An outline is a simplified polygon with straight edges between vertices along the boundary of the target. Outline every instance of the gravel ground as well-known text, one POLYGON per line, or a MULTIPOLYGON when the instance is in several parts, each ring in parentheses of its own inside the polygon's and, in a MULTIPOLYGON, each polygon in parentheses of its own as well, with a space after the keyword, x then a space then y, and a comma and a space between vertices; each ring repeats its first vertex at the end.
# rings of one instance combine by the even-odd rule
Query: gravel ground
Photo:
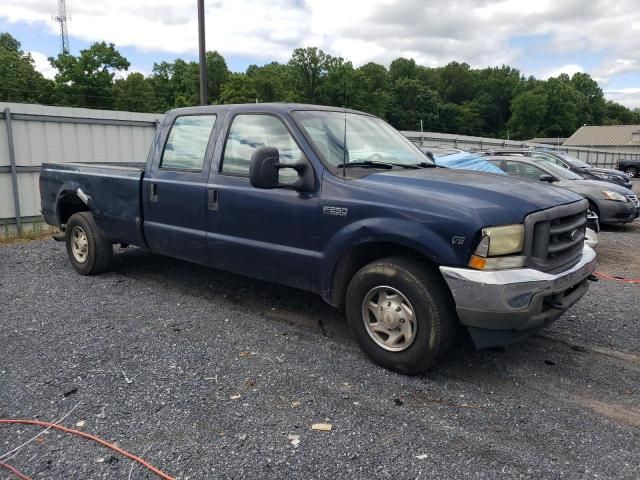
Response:
MULTIPOLYGON (((505 349, 476 351, 461 345, 450 360, 422 376, 405 377, 376 368, 362 355, 348 332, 343 317, 314 295, 152 255, 137 249, 118 250, 115 271, 95 277, 80 277, 68 265, 63 243, 37 241, 0 247, 0 417, 55 420, 82 402, 62 424, 70 426, 84 420, 81 429, 115 442, 177 478, 523 478, 640 478, 640 369, 638 296, 640 285, 601 279, 581 302, 541 335, 505 349), (311 431, 315 422, 331 423, 332 432, 311 431), (288 435, 299 435, 300 444, 294 447, 288 435)), ((91 442, 54 431, 27 446, 9 462, 33 478, 127 478, 133 463, 91 442)), ((622 228, 609 228, 601 234, 599 271, 627 278, 639 278, 640 223, 622 228)), ((0 455, 34 435, 38 428, 0 425, 0 455)), ((141 466, 135 466, 131 478, 153 478, 141 466)))

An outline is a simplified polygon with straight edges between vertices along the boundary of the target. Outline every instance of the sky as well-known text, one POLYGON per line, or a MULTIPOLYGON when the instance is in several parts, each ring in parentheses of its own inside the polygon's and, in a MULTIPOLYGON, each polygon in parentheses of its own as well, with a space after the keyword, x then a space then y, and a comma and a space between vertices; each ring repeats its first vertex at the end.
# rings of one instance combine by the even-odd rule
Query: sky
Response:
MULTIPOLYGON (((640 0, 282 0, 205 0, 207 49, 220 51, 232 71, 244 71, 249 64, 261 65, 274 61, 287 62, 294 47, 316 46, 330 54, 350 60, 357 66, 372 61, 387 65, 397 57, 408 57, 425 66, 440 66, 452 61, 465 62, 474 67, 509 65, 520 69, 523 74, 544 78, 564 73, 586 72, 596 79, 608 98, 633 109, 640 106, 640 0)), ((132 64, 130 70, 149 74, 155 62, 176 59, 197 60, 197 12, 195 0, 111 0, 107 1, 67 0, 68 27, 71 53, 76 53, 97 41, 112 42, 132 64)), ((8 31, 21 42, 23 50, 31 52, 38 70, 50 78, 56 73, 46 59, 60 51, 59 28, 53 18, 57 11, 57 0, 0 0, 0 31, 8 31)))

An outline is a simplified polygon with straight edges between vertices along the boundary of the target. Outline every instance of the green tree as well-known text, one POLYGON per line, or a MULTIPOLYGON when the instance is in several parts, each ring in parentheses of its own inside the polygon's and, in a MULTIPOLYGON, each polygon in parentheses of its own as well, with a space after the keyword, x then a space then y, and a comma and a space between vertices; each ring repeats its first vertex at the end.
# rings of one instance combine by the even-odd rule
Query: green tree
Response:
POLYGON ((382 65, 370 62, 362 66, 357 69, 358 74, 361 75, 361 89, 363 96, 360 105, 354 103, 353 108, 359 109, 381 117, 385 118, 392 99, 390 88, 389 71, 382 65))
POLYGON ((475 96, 478 83, 475 72, 470 69, 469 65, 465 63, 451 62, 441 69, 439 77, 440 79, 440 85, 439 90, 444 101, 460 104, 466 101, 472 100, 475 96))
POLYGON ((509 119, 511 114, 510 106, 519 86, 523 81, 521 77, 520 72, 515 68, 504 66, 483 69, 477 72, 478 88, 478 92, 475 98, 476 103, 482 104, 482 109, 485 125, 485 134, 504 137, 506 134, 506 123, 509 119))
POLYGON ((176 99, 175 107, 182 106, 192 106, 199 105, 200 101, 199 88, 199 65, 195 62, 187 62, 181 59, 176 59, 172 65, 170 81, 171 89, 176 99), (179 103, 177 100, 178 97, 182 97, 179 103))
POLYGON ((229 79, 230 74, 225 59, 216 51, 206 51, 207 82, 208 96, 209 103, 219 103, 222 85, 229 79))
POLYGON ((150 79, 145 78, 143 74, 135 72, 130 74, 125 79, 116 79, 113 88, 114 98, 114 109, 138 112, 150 112, 159 111, 158 104, 150 79))
POLYGON ((116 73, 126 71, 130 65, 129 61, 120 54, 112 43, 99 42, 92 45, 87 49, 81 51, 77 57, 70 54, 59 54, 56 58, 50 57, 48 62, 59 71, 55 77, 56 89, 62 96, 64 103, 72 106, 109 109, 113 108, 113 80, 116 73))
POLYGON ((574 74, 571 78, 571 83, 577 93, 577 115, 576 122, 578 126, 583 125, 598 125, 603 123, 605 117, 606 107, 606 102, 604 98, 603 92, 595 80, 592 79, 588 74, 579 72, 574 74))
POLYGON ((20 42, 7 33, 0 33, 0 101, 25 102, 36 103, 42 101, 46 102, 47 92, 51 92, 51 82, 47 81, 35 68, 32 57, 22 51, 20 42))
POLYGON ((549 79, 544 84, 544 89, 547 99, 547 105, 545 118, 541 133, 545 136, 550 137, 563 137, 571 135, 578 127, 577 119, 578 111, 578 94, 571 82, 567 74, 562 74, 558 77, 549 79))
POLYGON ((419 130, 421 119, 426 130, 437 124, 439 116, 439 99, 437 93, 421 84, 419 80, 405 77, 397 79, 394 84, 392 92, 393 98, 388 117, 391 123, 397 128, 405 130, 419 130))
POLYGON ((308 103, 316 103, 319 99, 322 86, 329 70, 342 63, 343 59, 332 57, 316 47, 296 48, 288 64, 291 71, 295 95, 297 100, 308 103))
POLYGON ((607 125, 636 124, 640 123, 640 118, 637 108, 635 112, 622 105, 612 101, 606 101, 605 105, 604 124, 607 125))
POLYGON ((233 73, 222 87, 220 99, 221 98, 222 103, 227 104, 252 103, 256 101, 257 95, 253 79, 244 73, 233 73))
POLYGON ((395 84, 396 81, 403 78, 412 79, 416 79, 418 75, 418 68, 414 59, 408 59, 400 57, 392 61, 389 68, 389 79, 391 84, 395 84))
POLYGON ((259 102, 282 102, 291 101, 296 97, 291 87, 291 73, 288 66, 275 62, 262 66, 250 65, 247 69, 247 76, 253 80, 256 93, 259 102))
POLYGON ((159 111, 165 111, 173 107, 176 103, 176 95, 173 89, 172 81, 173 69, 173 64, 165 61, 158 63, 154 63, 151 76, 149 78, 149 83, 154 93, 155 98, 159 111))
POLYGON ((508 127, 512 133, 512 137, 520 139, 529 139, 537 136, 544 126, 545 118, 547 114, 547 103, 548 99, 546 94, 541 92, 532 90, 524 92, 515 97, 512 103, 511 108, 512 115, 508 123, 508 127))

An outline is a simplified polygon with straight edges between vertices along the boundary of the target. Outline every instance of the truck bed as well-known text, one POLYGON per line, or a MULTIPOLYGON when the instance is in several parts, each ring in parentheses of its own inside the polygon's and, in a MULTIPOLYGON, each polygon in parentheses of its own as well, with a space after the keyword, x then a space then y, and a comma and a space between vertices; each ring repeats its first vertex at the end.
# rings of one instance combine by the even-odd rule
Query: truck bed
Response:
POLYGON ((65 215, 66 196, 80 197, 93 212, 98 226, 113 242, 120 242, 138 245, 144 245, 142 232, 141 187, 145 164, 136 162, 110 163, 43 163, 40 178, 40 186, 42 194, 42 213, 48 223, 60 226, 69 218, 65 215))

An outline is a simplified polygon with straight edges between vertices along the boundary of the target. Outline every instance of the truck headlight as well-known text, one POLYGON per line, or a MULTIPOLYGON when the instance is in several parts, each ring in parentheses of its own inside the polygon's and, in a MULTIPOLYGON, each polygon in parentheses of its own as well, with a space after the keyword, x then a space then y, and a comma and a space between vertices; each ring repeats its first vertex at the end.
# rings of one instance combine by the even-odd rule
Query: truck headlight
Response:
POLYGON ((610 191, 603 191, 602 193, 605 199, 615 201, 624 202, 628 202, 629 200, 623 195, 616 192, 610 191))
POLYGON ((511 255, 522 252, 524 243, 524 226, 520 224, 484 228, 482 231, 482 238, 468 264, 471 268, 484 270, 488 270, 512 268, 518 268, 524 266, 524 256, 518 255, 511 255))

